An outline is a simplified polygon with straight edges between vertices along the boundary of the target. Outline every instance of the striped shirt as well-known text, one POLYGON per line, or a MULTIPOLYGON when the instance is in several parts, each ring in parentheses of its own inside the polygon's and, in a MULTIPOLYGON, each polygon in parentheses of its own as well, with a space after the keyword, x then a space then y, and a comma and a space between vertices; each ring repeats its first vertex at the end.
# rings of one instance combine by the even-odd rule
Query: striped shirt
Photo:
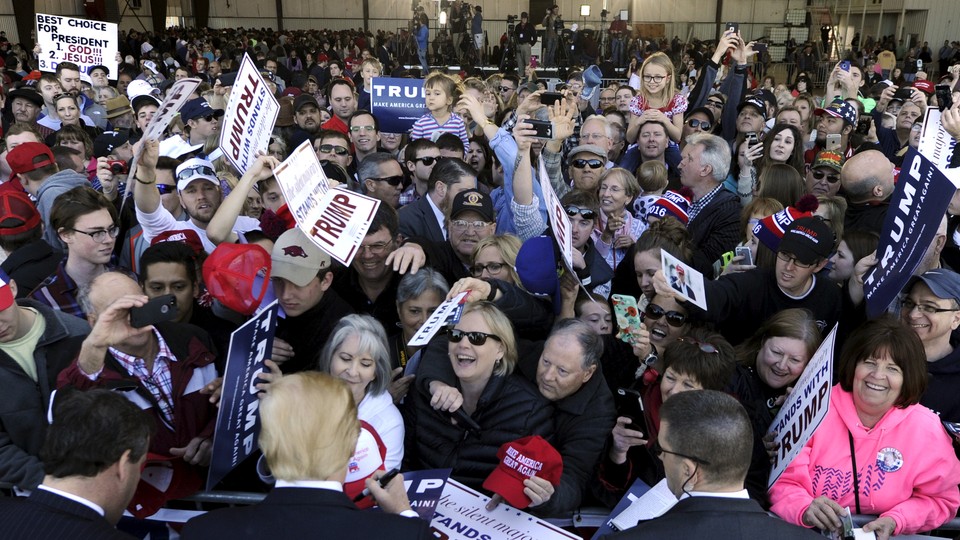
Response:
POLYGON ((463 143, 465 152, 469 151, 469 139, 465 123, 461 117, 456 114, 451 114, 449 119, 442 126, 438 124, 432 114, 428 112, 419 118, 414 124, 410 134, 410 140, 426 138, 436 141, 435 137, 444 132, 453 134, 459 137, 463 143))

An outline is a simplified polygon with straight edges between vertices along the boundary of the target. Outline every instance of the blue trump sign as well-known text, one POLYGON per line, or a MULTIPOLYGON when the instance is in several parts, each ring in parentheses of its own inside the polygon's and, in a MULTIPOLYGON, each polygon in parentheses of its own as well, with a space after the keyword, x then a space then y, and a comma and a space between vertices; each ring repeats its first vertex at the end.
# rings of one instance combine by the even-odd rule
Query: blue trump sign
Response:
POLYGON ((264 361, 272 349, 276 326, 278 304, 276 299, 272 304, 232 333, 223 380, 222 394, 217 419, 206 489, 210 490, 241 462, 258 448, 257 439, 260 427, 258 391, 255 386, 259 374, 263 371, 264 361))
POLYGON ((896 298, 924 257, 927 249, 935 237, 948 205, 957 188, 934 163, 911 148, 904 160, 900 175, 885 218, 876 255, 878 262, 864 277, 864 291, 868 316, 873 318, 883 314, 896 298))
POLYGON ((418 118, 427 113, 422 79, 375 77, 372 82, 371 101, 371 113, 377 118, 381 132, 390 133, 408 133, 418 118))

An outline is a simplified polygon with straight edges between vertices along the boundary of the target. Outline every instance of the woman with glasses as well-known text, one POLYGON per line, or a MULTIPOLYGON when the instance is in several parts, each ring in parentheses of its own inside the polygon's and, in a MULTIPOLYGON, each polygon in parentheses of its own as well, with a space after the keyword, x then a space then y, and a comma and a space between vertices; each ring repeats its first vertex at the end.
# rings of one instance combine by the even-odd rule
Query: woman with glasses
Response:
POLYGON ((825 531, 838 531, 847 507, 851 513, 879 516, 862 526, 864 531, 876 533, 877 538, 885 540, 895 535, 911 535, 935 529, 955 516, 960 505, 960 466, 946 430, 936 414, 918 403, 928 385, 926 361, 923 344, 914 330, 889 317, 866 322, 849 336, 838 359, 836 377, 840 381, 831 391, 829 409, 811 438, 770 489, 771 510, 788 522, 825 531))
POLYGON ((635 176, 625 169, 619 168, 607 169, 601 176, 599 191, 600 211, 598 223, 592 235, 597 250, 611 268, 616 269, 617 265, 625 258, 629 249, 648 226, 643 220, 637 219, 627 210, 627 206, 641 192, 635 176))
POLYGON ((511 235, 493 235, 480 240, 474 248, 473 261, 470 272, 473 277, 483 279, 497 279, 517 286, 521 283, 515 267, 517 255, 522 245, 518 237, 511 235))
POLYGON ((804 309, 787 309, 777 313, 762 324, 751 338, 737 347, 738 366, 727 390, 743 404, 754 427, 754 444, 753 457, 746 483, 752 497, 765 506, 769 505, 766 495, 770 463, 762 438, 767 433, 782 403, 821 343, 822 337, 816 321, 811 313, 804 309))
POLYGON ((665 477, 662 463, 655 450, 660 423, 659 410, 663 403, 678 393, 700 389, 723 390, 729 381, 734 369, 734 349, 721 335, 697 328, 686 336, 674 339, 664 348, 662 356, 663 375, 648 383, 645 378, 638 380, 630 392, 623 392, 641 399, 643 407, 643 418, 618 417, 612 432, 608 450, 602 459, 598 470, 599 482, 593 483, 593 491, 600 501, 610 507, 615 506, 637 478, 652 486, 665 477))
POLYGON ((497 453, 501 444, 531 435, 549 437, 553 430, 553 409, 535 386, 514 370, 517 362, 517 346, 510 320, 490 302, 473 302, 466 305, 459 321, 444 334, 435 337, 424 353, 422 363, 449 361, 456 376, 456 385, 451 387, 435 381, 429 385, 438 389, 433 394, 419 384, 414 386, 406 400, 406 450, 404 468, 408 470, 439 468, 453 468, 451 477, 475 489, 480 489, 483 482, 500 462, 497 453))

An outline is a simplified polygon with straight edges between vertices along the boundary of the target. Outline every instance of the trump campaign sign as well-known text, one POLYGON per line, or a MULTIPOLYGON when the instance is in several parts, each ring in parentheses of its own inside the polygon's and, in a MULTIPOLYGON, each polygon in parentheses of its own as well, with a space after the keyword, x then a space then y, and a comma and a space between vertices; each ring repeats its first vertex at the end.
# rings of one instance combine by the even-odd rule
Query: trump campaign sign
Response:
POLYGON ((242 175, 256 159, 256 152, 268 147, 273 128, 279 113, 279 103, 262 77, 254 62, 245 53, 225 110, 225 115, 219 143, 219 147, 223 154, 242 175))
POLYGON ((394 78, 375 77, 372 82, 371 97, 371 112, 377 119, 380 126, 380 131, 386 133, 405 133, 410 131, 417 119, 427 112, 422 79, 394 78))

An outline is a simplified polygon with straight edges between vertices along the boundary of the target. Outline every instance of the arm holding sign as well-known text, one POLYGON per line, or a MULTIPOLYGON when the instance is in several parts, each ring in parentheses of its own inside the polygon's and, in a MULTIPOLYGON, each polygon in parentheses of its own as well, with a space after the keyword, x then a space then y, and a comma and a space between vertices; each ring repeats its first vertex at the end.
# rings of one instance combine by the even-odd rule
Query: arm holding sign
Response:
POLYGON ((134 185, 134 200, 137 210, 146 214, 150 214, 156 211, 161 205, 161 199, 159 191, 156 187, 156 167, 159 154, 159 141, 152 139, 141 142, 141 152, 136 173, 136 181, 134 185))
POLYGON ((239 239, 233 228, 241 211, 247 195, 257 182, 267 179, 273 175, 273 171, 280 163, 275 157, 261 154, 239 180, 237 185, 223 201, 210 221, 206 229, 209 240, 215 245, 226 242, 234 243, 239 239))

